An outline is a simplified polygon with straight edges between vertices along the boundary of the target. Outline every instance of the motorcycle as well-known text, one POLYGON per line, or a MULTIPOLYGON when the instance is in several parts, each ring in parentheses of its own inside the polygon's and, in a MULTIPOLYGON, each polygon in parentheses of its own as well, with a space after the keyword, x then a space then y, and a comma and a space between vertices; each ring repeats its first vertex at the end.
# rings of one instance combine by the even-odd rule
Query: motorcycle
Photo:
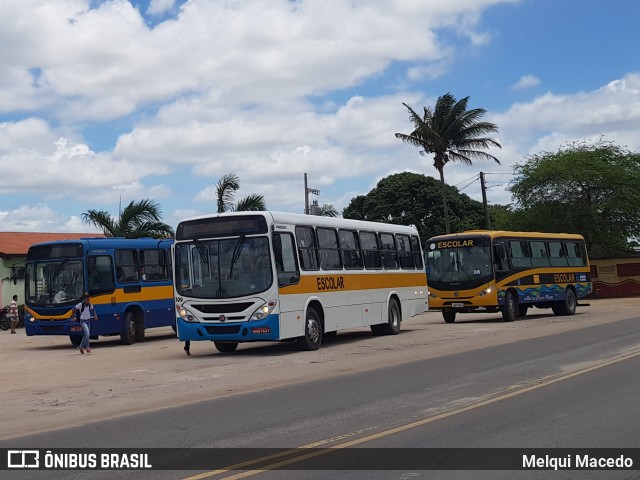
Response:
POLYGON ((4 330, 8 330, 11 326, 11 322, 8 315, 9 311, 9 307, 3 307, 0 311, 0 329, 4 330))

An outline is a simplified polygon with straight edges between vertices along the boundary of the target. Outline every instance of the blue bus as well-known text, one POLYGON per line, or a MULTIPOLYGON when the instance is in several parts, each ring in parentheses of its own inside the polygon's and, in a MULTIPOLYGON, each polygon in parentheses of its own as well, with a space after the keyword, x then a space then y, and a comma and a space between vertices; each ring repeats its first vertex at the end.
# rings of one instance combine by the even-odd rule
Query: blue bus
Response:
POLYGON ((34 244, 29 248, 26 265, 25 300, 25 329, 27 335, 68 335, 73 345, 79 345, 82 338, 82 328, 73 318, 74 306, 80 302, 83 293, 88 292, 99 319, 91 322, 91 337, 119 335, 123 344, 131 344, 144 339, 146 328, 171 326, 175 329, 176 318, 172 279, 171 254, 172 239, 83 238, 79 240, 66 240, 34 244))

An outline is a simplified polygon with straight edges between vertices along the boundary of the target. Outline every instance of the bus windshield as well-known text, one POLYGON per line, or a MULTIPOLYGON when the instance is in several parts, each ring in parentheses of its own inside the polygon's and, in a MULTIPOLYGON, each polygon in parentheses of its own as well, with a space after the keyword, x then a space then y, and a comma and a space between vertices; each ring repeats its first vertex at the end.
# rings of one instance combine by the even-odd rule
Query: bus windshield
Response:
POLYGON ((83 285, 83 262, 79 259, 55 259, 57 260, 36 261, 27 263, 27 279, 25 290, 26 303, 35 305, 48 306, 75 303, 79 302, 84 290, 83 285))
POLYGON ((240 236, 232 239, 208 240, 199 240, 195 238, 190 242, 176 244, 175 251, 176 289, 179 295, 200 298, 233 298, 251 295, 267 290, 273 282, 268 236, 254 237, 240 236))
POLYGON ((485 239, 473 239, 473 241, 435 242, 427 244, 427 268, 428 284, 436 288, 445 290, 450 288, 461 289, 471 288, 481 285, 493 276, 490 245, 488 241, 482 241, 485 239))

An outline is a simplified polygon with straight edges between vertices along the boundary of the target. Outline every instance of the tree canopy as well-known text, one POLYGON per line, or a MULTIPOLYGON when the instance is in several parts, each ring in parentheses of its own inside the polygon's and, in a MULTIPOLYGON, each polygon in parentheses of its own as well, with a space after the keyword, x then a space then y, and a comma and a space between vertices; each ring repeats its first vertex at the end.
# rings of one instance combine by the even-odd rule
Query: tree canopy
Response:
MULTIPOLYGON (((405 172, 384 177, 368 194, 354 197, 343 211, 343 217, 347 218, 406 225, 415 225, 423 240, 446 232, 443 217, 443 207, 440 196, 442 185, 437 179, 421 174, 405 172)), ((482 204, 459 192, 455 187, 445 185, 451 216, 451 226, 456 231, 481 228, 484 223, 482 204)))
POLYGON ((509 185, 516 204, 509 224, 515 229, 573 233, 579 233, 584 236, 589 248, 596 246, 615 249, 629 248, 629 239, 640 236, 640 154, 627 151, 608 142, 600 141, 596 143, 582 142, 571 144, 554 152, 547 152, 530 156, 526 162, 514 167, 515 178, 509 185))
POLYGON ((495 133, 498 129, 495 124, 481 120, 487 110, 479 108, 467 110, 469 96, 457 101, 451 93, 446 93, 438 98, 434 109, 423 107, 423 113, 422 117, 408 105, 403 103, 410 113, 410 120, 414 127, 414 131, 409 134, 395 133, 396 137, 404 142, 419 148, 421 155, 434 154, 434 166, 439 173, 442 186, 441 192, 445 231, 450 232, 444 174, 444 166, 451 161, 455 161, 470 165, 477 159, 482 160, 493 160, 500 163, 496 157, 482 150, 492 147, 502 148, 498 142, 484 135, 491 133, 495 133))
POLYGON ((110 213, 103 210, 89 210, 83 213, 81 217, 84 223, 91 224, 102 230, 105 236, 110 237, 139 238, 143 237, 162 238, 172 237, 174 233, 172 228, 161 221, 161 209, 158 203, 149 199, 144 199, 138 202, 131 201, 120 213, 118 218, 112 217, 110 213))

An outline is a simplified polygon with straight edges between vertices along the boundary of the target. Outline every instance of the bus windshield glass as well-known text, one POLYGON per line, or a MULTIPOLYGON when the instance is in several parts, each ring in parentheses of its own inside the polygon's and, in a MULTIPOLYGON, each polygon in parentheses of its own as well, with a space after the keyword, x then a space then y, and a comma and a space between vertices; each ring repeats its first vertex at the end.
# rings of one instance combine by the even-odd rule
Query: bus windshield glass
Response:
POLYGON ((81 259, 57 259, 44 261, 34 261, 27 264, 27 280, 25 288, 26 303, 34 305, 49 306, 75 303, 79 302, 83 292, 83 263, 81 259))
POLYGON ((427 243, 427 268, 428 284, 436 288, 446 290, 451 288, 462 289, 473 288, 484 283, 493 276, 490 243, 489 238, 462 238, 452 240, 440 241, 436 239, 427 243))
POLYGON ((178 243, 175 247, 176 290, 178 294, 191 297, 213 299, 242 297, 265 291, 271 286, 273 279, 268 236, 254 237, 240 236, 232 239, 208 240, 199 240, 194 238, 192 242, 178 243))

